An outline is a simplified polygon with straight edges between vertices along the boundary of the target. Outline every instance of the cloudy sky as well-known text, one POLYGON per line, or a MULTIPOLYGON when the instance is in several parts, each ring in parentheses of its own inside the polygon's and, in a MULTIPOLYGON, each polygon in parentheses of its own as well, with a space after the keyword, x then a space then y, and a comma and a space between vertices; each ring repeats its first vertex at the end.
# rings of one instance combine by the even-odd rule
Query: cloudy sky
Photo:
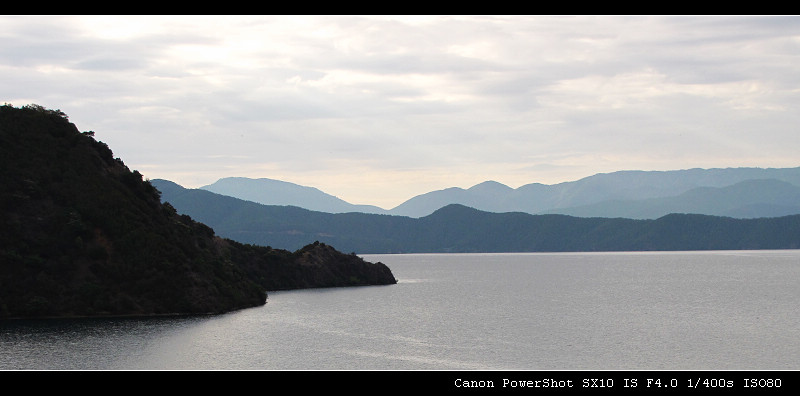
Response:
POLYGON ((186 187, 199 187, 229 176, 278 179, 317 188, 352 203, 377 205, 389 209, 418 194, 449 187, 467 187, 492 179, 515 188, 533 182, 552 184, 617 170, 662 170, 735 167, 800 167, 800 17, 652 16, 0 16, 0 101, 17 106, 33 103, 64 111, 81 131, 94 131, 127 165, 151 179, 166 178, 186 187))

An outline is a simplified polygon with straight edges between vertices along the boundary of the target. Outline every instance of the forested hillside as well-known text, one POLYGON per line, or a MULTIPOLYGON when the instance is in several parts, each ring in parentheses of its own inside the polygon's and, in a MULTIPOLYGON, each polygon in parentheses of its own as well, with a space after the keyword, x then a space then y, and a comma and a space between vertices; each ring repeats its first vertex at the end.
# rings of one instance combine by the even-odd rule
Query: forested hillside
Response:
POLYGON ((148 315, 186 313, 215 313, 265 304, 266 290, 395 283, 390 270, 381 263, 371 264, 322 244, 312 244, 301 251, 292 252, 266 247, 246 245, 219 237, 210 227, 178 213, 170 204, 161 202, 160 192, 136 170, 131 171, 103 142, 95 140, 93 132, 80 132, 63 112, 32 105, 19 108, 4 104, 0 109, 0 206, 3 215, 0 225, 0 317, 92 316, 97 315, 148 315))

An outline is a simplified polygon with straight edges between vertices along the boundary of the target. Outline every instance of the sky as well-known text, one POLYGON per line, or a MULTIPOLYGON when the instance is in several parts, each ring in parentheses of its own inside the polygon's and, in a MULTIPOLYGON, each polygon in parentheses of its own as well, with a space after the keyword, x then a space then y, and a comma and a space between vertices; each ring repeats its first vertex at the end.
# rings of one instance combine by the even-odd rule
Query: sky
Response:
POLYGON ((758 167, 800 167, 800 16, 508 16, 494 15, 364 16, 360 15, 200 16, 19 16, 0 16, 0 101, 19 107, 31 103, 63 111, 80 131, 94 131, 128 167, 151 179, 167 179, 191 189, 228 177, 270 178, 314 187, 354 204, 370 204, 390 209, 419 194, 450 187, 467 188, 491 179, 514 188, 531 183, 554 184, 619 170, 658 171, 697 168, 758 167))

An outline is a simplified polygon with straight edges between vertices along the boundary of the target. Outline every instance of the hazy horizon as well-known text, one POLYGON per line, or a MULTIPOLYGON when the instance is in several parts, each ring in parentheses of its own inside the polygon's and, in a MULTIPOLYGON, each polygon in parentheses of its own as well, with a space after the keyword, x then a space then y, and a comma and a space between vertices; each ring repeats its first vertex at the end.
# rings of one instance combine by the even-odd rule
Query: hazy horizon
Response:
MULTIPOLYGON (((621 172, 642 172, 649 173, 654 172, 658 173, 663 172, 679 172, 695 170, 700 170, 709 171, 727 169, 777 169, 768 167, 730 167, 728 168, 698 168, 676 169, 660 171, 656 171, 632 169, 628 169, 610 172, 599 173, 580 178, 553 183, 540 183, 535 181, 528 183, 524 183, 516 186, 512 186, 493 180, 486 180, 467 186, 444 186, 420 193, 401 200, 400 204, 390 207, 383 207, 367 202, 350 202, 345 199, 341 199, 351 205, 363 205, 374 206, 387 211, 392 211, 413 198, 429 193, 447 190, 453 188, 460 188, 464 190, 468 190, 473 187, 486 183, 496 183, 515 190, 523 186, 533 184, 540 184, 548 186, 555 186, 567 183, 573 183, 596 176, 621 172)), ((205 189, 214 185, 226 179, 248 179, 253 181, 264 180, 295 185, 300 187, 316 189, 328 195, 335 196, 327 191, 312 185, 305 185, 285 180, 263 177, 224 176, 211 183, 198 186, 186 186, 171 180, 160 178, 177 184, 184 188, 191 189, 205 189)), ((787 169, 800 168, 800 165, 795 167, 777 168, 778 169, 787 169)), ((218 188, 211 188, 212 192, 218 188)))
POLYGON ((800 18, 793 16, 158 16, 0 16, 0 75, 5 103, 20 106, 33 103, 65 112, 81 131, 94 131, 126 164, 150 179, 167 179, 190 189, 210 184, 224 177, 268 178, 316 188, 351 203, 391 208, 416 195, 451 187, 467 188, 490 179, 514 188, 531 183, 554 184, 622 170, 662 171, 699 168, 797 168, 800 80, 795 70, 800 56, 800 18))

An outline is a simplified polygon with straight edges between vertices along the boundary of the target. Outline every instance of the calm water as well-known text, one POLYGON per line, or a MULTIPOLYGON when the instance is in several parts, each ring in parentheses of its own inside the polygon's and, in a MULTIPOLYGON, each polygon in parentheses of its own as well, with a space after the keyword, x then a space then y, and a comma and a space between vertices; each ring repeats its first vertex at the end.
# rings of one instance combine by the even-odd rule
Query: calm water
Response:
POLYGON ((218 316, 146 319, 15 321, 0 322, 0 369, 108 369, 453 370, 707 370, 800 370, 800 251, 731 251, 722 252, 467 254, 365 255, 367 260, 387 263, 399 281, 398 285, 280 292, 270 292, 267 305, 218 316))

